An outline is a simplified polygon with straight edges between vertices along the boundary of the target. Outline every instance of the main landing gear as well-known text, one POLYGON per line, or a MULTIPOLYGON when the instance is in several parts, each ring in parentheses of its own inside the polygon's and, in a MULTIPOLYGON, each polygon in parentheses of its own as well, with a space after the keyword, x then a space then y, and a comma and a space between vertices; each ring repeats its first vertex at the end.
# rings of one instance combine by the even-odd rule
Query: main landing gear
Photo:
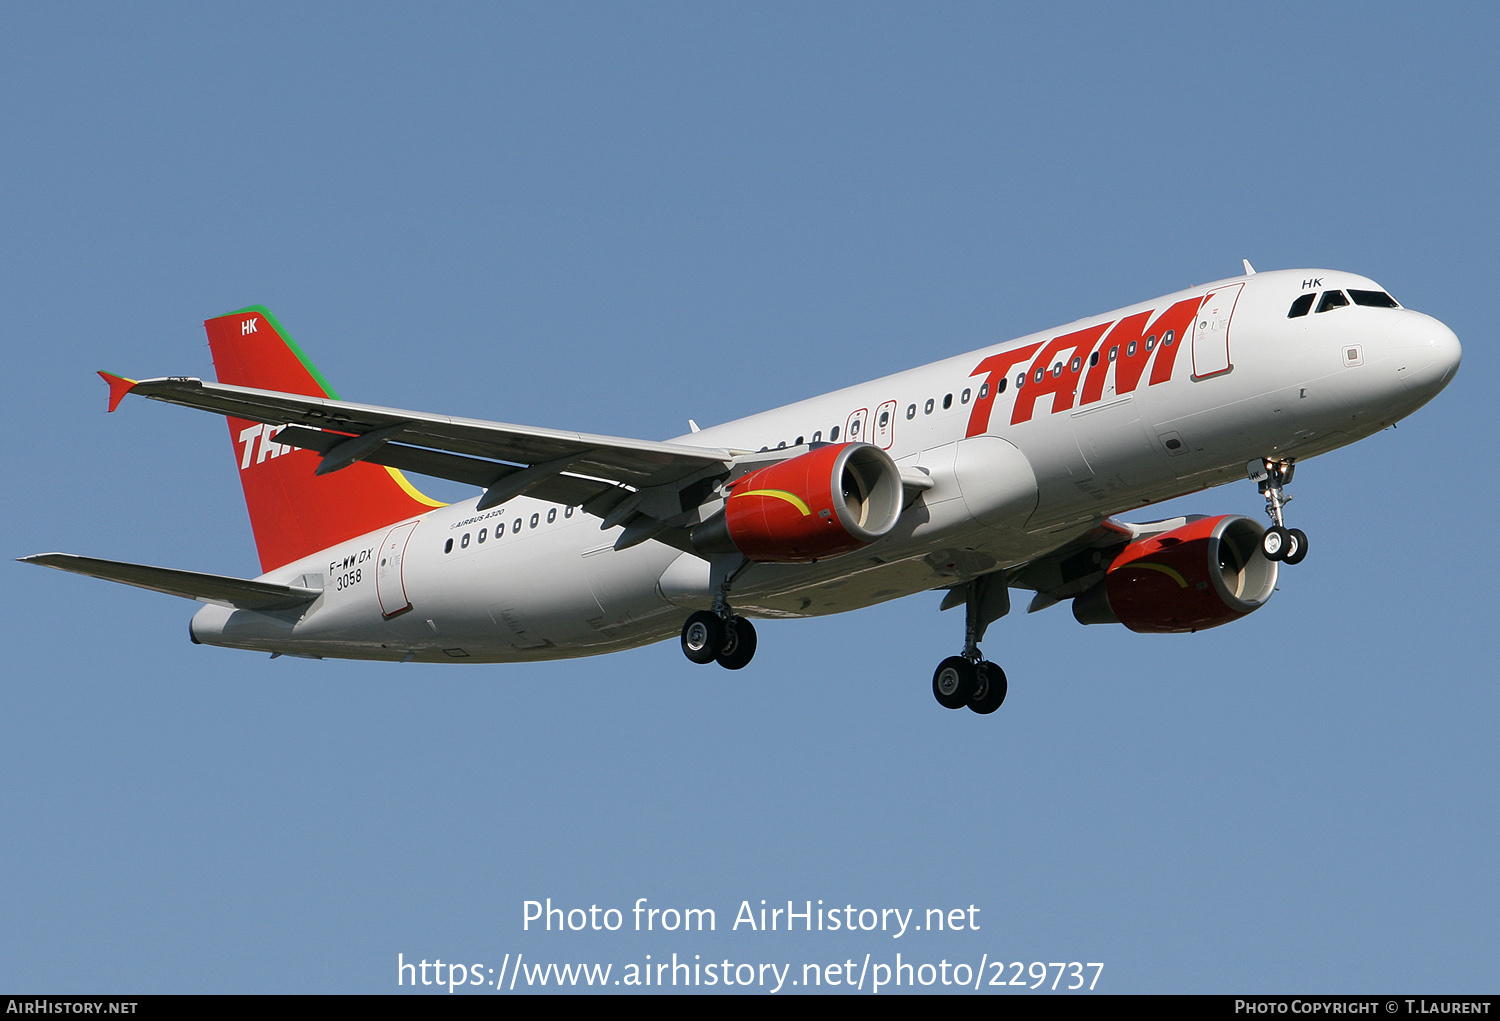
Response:
POLYGON ((687 618, 681 633, 681 646, 686 657, 694 663, 703 664, 716 661, 726 669, 737 670, 749 664, 756 650, 757 640, 755 629, 749 620, 733 613, 728 602, 730 586, 739 573, 749 566, 749 561, 737 557, 734 561, 711 562, 715 579, 713 609, 706 611, 696 611, 687 618))
POLYGON ((976 713, 987 714, 995 712, 1003 703, 1008 692, 1008 683, 1005 673, 998 665, 983 659, 970 659, 965 656, 951 656, 940 663, 933 677, 933 693, 939 704, 948 709, 958 709, 967 706, 976 713))
POLYGON ((1001 707, 1008 692, 1006 673, 997 665, 983 658, 977 645, 989 623, 1005 614, 1009 608, 1009 593, 1002 573, 978 577, 963 587, 966 616, 966 634, 963 654, 942 660, 934 674, 932 685, 934 697, 943 708, 958 709, 966 706, 976 713, 989 715, 1001 707))
POLYGON ((749 664, 755 653, 757 642, 755 629, 748 619, 728 613, 721 614, 714 611, 697 611, 689 616, 682 630, 681 643, 684 654, 694 663, 704 664, 715 661, 727 669, 738 670, 749 664))
POLYGON ((1283 487, 1291 482, 1295 467, 1295 459, 1282 460, 1265 458, 1250 461, 1247 466, 1248 477, 1258 484, 1259 491, 1265 496, 1267 513, 1273 523, 1262 536, 1262 550, 1267 559, 1296 565, 1305 558, 1308 550, 1308 538, 1303 530, 1285 527, 1283 508, 1294 498, 1284 493, 1283 487))

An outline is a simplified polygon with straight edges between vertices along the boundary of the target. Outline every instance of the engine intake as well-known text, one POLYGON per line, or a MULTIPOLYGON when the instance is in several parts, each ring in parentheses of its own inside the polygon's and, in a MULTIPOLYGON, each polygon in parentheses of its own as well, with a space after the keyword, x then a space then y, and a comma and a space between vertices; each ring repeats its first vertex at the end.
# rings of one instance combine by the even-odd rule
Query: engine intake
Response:
POLYGON ((1132 542, 1111 562, 1104 579, 1074 599, 1074 616, 1081 623, 1121 623, 1133 631, 1144 633, 1184 633, 1214 627, 1238 619, 1264 605, 1274 590, 1278 574, 1277 564, 1260 553, 1260 539, 1265 530, 1252 519, 1237 514, 1201 518, 1171 531, 1132 542))
POLYGON ((899 518, 904 500, 900 471, 884 450, 866 443, 848 443, 821 447, 750 473, 732 483, 723 512, 691 531, 691 541, 699 553, 739 552, 754 562, 806 563, 841 555, 865 546, 889 533, 899 518))

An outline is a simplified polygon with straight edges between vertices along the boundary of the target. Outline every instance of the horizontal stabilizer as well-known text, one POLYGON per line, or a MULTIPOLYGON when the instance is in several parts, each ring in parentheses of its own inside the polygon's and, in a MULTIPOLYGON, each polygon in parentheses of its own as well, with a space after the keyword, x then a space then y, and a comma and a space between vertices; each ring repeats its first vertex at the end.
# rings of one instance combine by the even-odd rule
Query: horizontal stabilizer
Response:
POLYGON ((63 553, 45 553, 18 558, 21 562, 30 563, 232 608, 262 611, 297 608, 321 596, 321 590, 93 558, 63 553))

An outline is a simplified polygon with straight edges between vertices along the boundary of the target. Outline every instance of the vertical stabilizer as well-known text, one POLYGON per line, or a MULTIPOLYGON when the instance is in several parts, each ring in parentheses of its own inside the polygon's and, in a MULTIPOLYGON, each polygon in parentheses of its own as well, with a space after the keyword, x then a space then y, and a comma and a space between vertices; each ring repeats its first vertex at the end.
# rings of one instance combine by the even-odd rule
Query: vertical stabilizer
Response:
MULTIPOLYGON (((263 573, 381 527, 421 514, 442 504, 419 493, 398 471, 362 461, 322 476, 316 475, 320 454, 275 442, 276 426, 228 417, 228 425, 263 573)), ((207 320, 205 325, 219 383, 333 399, 339 396, 270 313, 264 307, 254 306, 207 320)))

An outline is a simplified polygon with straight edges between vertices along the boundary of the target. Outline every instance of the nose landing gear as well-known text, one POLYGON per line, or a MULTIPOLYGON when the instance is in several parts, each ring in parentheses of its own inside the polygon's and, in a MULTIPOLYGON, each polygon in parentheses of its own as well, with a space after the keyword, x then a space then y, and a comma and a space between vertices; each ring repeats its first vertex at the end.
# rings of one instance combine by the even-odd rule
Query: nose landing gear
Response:
POLYGON ((1267 559, 1293 564, 1301 563, 1308 550, 1308 538, 1303 530, 1285 527, 1283 508, 1294 498, 1284 492, 1284 486, 1291 482, 1295 467, 1295 459, 1278 460, 1270 457, 1250 461, 1247 465, 1247 476, 1258 485, 1259 491, 1266 497, 1266 510, 1273 523, 1262 536, 1262 550, 1267 559))

